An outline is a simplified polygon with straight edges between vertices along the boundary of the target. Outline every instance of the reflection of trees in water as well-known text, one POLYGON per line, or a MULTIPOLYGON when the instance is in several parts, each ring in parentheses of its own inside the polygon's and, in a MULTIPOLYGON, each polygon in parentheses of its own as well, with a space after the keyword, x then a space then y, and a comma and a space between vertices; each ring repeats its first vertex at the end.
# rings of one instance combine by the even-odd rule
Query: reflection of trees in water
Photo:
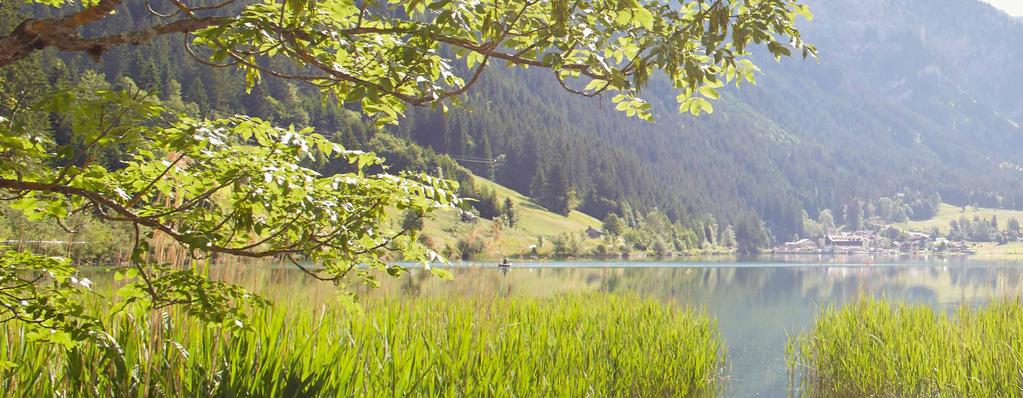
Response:
POLYGON ((612 275, 608 280, 604 288, 613 291, 631 291, 670 299, 674 298, 712 295, 726 290, 729 294, 744 295, 761 294, 765 291, 778 291, 789 290, 798 285, 803 275, 784 268, 716 267, 710 268, 659 268, 627 269, 612 275))
POLYGON ((631 268, 609 270, 602 290, 613 292, 633 292, 638 294, 654 296, 662 298, 674 298, 680 290, 684 290, 698 284, 699 273, 690 268, 631 268))
POLYGON ((402 294, 414 296, 458 295, 471 296, 547 296, 561 293, 594 291, 605 288, 608 270, 596 268, 512 268, 507 270, 473 267, 449 270, 455 275, 452 280, 443 280, 432 276, 429 272, 417 269, 411 270, 410 274, 396 280, 388 278, 383 280, 380 289, 366 291, 367 294, 402 294))
POLYGON ((818 271, 806 271, 802 288, 806 296, 824 298, 848 297, 863 294, 916 301, 937 302, 943 303, 989 299, 995 297, 1019 295, 1022 291, 1020 269, 990 268, 939 267, 932 266, 910 267, 869 267, 823 268, 818 271))
MULTIPOLYGON (((763 267, 565 268, 531 269, 514 267, 505 274, 494 268, 469 268, 452 270, 455 276, 454 280, 440 280, 424 270, 412 270, 409 274, 397 279, 383 276, 380 289, 355 288, 363 296, 425 296, 448 295, 502 296, 512 295, 543 296, 569 292, 590 291, 630 292, 645 296, 669 300, 711 302, 723 299, 760 300, 811 300, 820 302, 859 296, 863 294, 927 302, 951 303, 965 301, 983 301, 995 297, 1023 297, 1023 268, 954 266, 823 266, 763 267)), ((328 297, 336 291, 333 285, 310 281, 291 269, 236 268, 222 271, 217 278, 243 284, 261 293, 268 289, 292 291, 328 297)))
POLYGON ((1023 272, 1015 268, 976 268, 929 266, 882 267, 878 266, 844 267, 825 266, 821 267, 740 267, 619 269, 610 271, 601 289, 608 291, 627 291, 669 299, 724 294, 736 296, 788 296, 801 299, 822 301, 868 295, 918 301, 942 303, 979 300, 1008 296, 1023 296, 1023 272))

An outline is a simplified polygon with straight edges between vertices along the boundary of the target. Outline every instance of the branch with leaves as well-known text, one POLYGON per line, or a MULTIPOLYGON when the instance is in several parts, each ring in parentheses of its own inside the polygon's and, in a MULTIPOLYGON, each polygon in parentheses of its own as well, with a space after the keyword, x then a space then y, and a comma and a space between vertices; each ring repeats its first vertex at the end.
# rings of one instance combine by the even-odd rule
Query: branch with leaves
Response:
MULTIPOLYGON (((101 37, 81 38, 77 30, 101 22, 122 5, 122 0, 98 0, 64 18, 26 21, 0 40, 0 67, 47 47, 88 53, 98 60, 110 47, 126 44, 142 44, 162 35, 184 34, 187 53, 208 66, 244 68, 250 87, 264 76, 306 81, 345 104, 355 104, 381 123, 395 123, 406 106, 439 105, 466 92, 496 59, 512 66, 550 69, 561 86, 571 93, 589 96, 610 93, 617 110, 651 121, 653 115, 640 93, 655 73, 664 73, 678 92, 679 110, 696 114, 713 111, 709 101, 719 97, 718 89, 727 83, 752 82, 757 68, 749 59, 751 45, 763 46, 777 58, 798 52, 805 58, 816 54, 815 47, 804 42, 796 26, 798 17, 812 18, 808 8, 794 0, 695 0, 678 3, 656 0, 589 1, 552 0, 507 0, 488 2, 462 0, 402 1, 296 0, 268 1, 231 8, 232 1, 201 7, 190 6, 183 0, 166 0, 173 13, 160 13, 147 2, 150 12, 167 22, 101 37), (274 68, 269 60, 279 58, 292 61, 288 70, 274 68)), ((31 0, 61 7, 60 0, 31 0)))
POLYGON ((37 106, 69 117, 74 144, 57 145, 15 123, 0 123, 0 188, 12 206, 33 220, 62 220, 82 212, 103 221, 130 224, 134 229, 132 265, 120 274, 133 282, 118 292, 127 303, 140 303, 151 310, 175 304, 208 321, 230 325, 241 322, 241 303, 260 300, 234 286, 210 281, 195 269, 175 270, 151 262, 150 244, 159 233, 183 245, 193 261, 219 254, 256 258, 292 259, 303 271, 315 266, 318 278, 339 284, 353 268, 377 268, 400 274, 401 267, 384 262, 389 252, 411 261, 431 261, 438 257, 421 246, 405 231, 386 228, 387 209, 410 210, 425 214, 442 207, 458 205, 455 183, 419 174, 390 174, 375 154, 347 149, 310 130, 282 129, 261 120, 242 116, 219 120, 196 120, 168 112, 159 102, 139 92, 99 92, 92 98, 75 98, 68 92, 58 92, 37 106), (90 160, 112 145, 124 150, 127 156, 115 170, 90 160), (349 172, 326 176, 306 166, 340 158, 348 163, 349 172))

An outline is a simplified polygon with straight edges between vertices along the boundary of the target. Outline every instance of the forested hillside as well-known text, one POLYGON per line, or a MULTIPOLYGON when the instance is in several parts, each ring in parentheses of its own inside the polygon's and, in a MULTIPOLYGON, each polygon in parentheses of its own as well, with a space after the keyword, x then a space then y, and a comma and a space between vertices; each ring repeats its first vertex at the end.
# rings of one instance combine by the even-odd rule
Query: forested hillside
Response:
POLYGON ((1018 44, 1023 40, 1023 24, 987 5, 971 0, 940 1, 811 1, 816 18, 805 26, 808 37, 821 48, 820 62, 787 59, 778 64, 763 56, 758 87, 733 90, 715 105, 716 113, 696 118, 675 113, 672 92, 662 85, 646 93, 662 101, 654 104, 659 121, 653 124, 627 119, 600 100, 568 96, 544 74, 518 71, 493 72, 462 108, 454 111, 444 120, 427 110, 414 113, 398 131, 442 152, 486 158, 507 155, 507 162, 491 171, 499 182, 530 192, 531 174, 567 173, 580 194, 582 209, 599 217, 624 200, 639 207, 658 206, 682 221, 708 212, 729 223, 748 210, 761 216, 776 239, 802 234, 804 213, 814 219, 822 209, 832 209, 838 222, 859 225, 859 220, 845 220, 845 214, 859 218, 873 215, 869 202, 881 197, 905 197, 907 216, 924 219, 934 214, 933 200, 922 200, 923 206, 908 206, 913 200, 938 195, 949 203, 1011 208, 1023 207, 1023 188, 1016 182, 1021 176, 1023 134, 1015 120, 1023 116, 1017 71, 1023 63, 1018 44))
MULTIPOLYGON (((820 62, 789 59, 779 63, 763 56, 757 86, 727 91, 713 114, 696 117, 678 113, 672 89, 655 82, 644 94, 652 103, 657 120, 653 123, 627 118, 606 98, 583 98, 566 93, 547 72, 491 68, 471 91, 445 115, 432 108, 415 108, 388 131, 456 159, 479 175, 529 195, 550 210, 564 214, 575 207, 600 219, 613 212, 635 221, 654 208, 696 231, 704 225, 747 225, 736 232, 764 229, 776 240, 802 234, 806 217, 816 219, 822 209, 831 209, 837 223, 846 223, 845 216, 865 217, 872 214, 865 204, 883 197, 925 198, 939 193, 938 202, 1012 208, 1023 208, 1023 187, 1017 182, 1023 171, 1023 136, 1016 121, 1023 117, 1022 81, 1014 78, 1023 66, 1023 23, 975 0, 909 1, 809 1, 816 18, 805 26, 807 38, 821 48, 820 62)), ((81 87, 86 90, 135 84, 189 113, 212 115, 248 114, 284 124, 307 125, 348 145, 367 146, 379 132, 359 116, 322 101, 314 89, 295 82, 267 79, 247 93, 237 70, 201 66, 177 43, 161 38, 141 48, 114 47, 97 63, 88 56, 43 52, 36 65, 3 72, 20 87, 81 87)), ((155 18, 142 2, 129 2, 129 12, 110 17, 109 25, 138 24, 155 18)), ((910 206, 906 199, 909 218, 927 218, 937 209, 910 206)), ((10 29, 16 10, 9 3, 3 4, 3 29, 10 29)), ((49 121, 56 137, 61 135, 60 121, 49 121)), ((41 8, 20 12, 45 14, 53 11, 41 8)), ((737 238, 753 240, 753 231, 737 238)))

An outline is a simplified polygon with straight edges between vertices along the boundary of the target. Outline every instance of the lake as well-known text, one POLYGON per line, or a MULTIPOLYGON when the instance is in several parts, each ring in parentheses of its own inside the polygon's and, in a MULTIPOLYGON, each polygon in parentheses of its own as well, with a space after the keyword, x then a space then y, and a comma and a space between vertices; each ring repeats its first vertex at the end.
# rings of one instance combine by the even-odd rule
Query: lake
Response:
MULTIPOLYGON (((603 291, 630 294, 703 310, 715 318, 728 348, 724 392, 727 397, 774 397, 787 395, 791 388, 785 360, 785 348, 788 337, 808 328, 822 308, 845 303, 866 296, 928 304, 943 311, 961 305, 983 304, 993 299, 1023 297, 1023 260, 981 260, 962 257, 919 257, 790 255, 765 257, 745 262, 727 258, 690 261, 601 262, 591 261, 514 262, 510 270, 496 268, 496 262, 460 264, 449 268, 456 278, 442 281, 419 268, 400 278, 383 278, 381 286, 375 289, 358 289, 360 294, 402 299, 424 296, 455 295, 545 296, 571 292, 603 291)), ((293 267, 283 265, 272 267, 236 267, 220 268, 228 274, 223 276, 272 297, 281 293, 306 296, 319 303, 329 303, 335 291, 332 284, 312 280, 293 267)))
POLYGON ((725 397, 770 397, 786 395, 790 389, 785 359, 785 345, 789 335, 799 333, 809 326, 822 308, 869 296, 929 304, 944 310, 962 304, 981 304, 996 298, 1023 296, 1023 262, 971 260, 967 258, 903 258, 789 256, 765 258, 753 261, 657 262, 553 262, 515 263, 507 273, 491 264, 468 264, 451 268, 457 277, 452 281, 438 280, 419 270, 401 279, 389 281, 371 294, 429 295, 444 294, 509 295, 541 296, 574 291, 604 291, 629 293, 702 309, 718 319, 718 325, 728 347, 725 397))

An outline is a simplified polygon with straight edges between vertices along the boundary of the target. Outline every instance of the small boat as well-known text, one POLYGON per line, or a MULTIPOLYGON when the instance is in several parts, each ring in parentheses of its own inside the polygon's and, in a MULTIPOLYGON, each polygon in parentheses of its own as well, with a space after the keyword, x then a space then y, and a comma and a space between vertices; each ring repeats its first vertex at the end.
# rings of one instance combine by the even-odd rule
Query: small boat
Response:
POLYGON ((498 264, 498 267, 503 268, 510 268, 511 264, 507 258, 504 258, 501 263, 498 264))

